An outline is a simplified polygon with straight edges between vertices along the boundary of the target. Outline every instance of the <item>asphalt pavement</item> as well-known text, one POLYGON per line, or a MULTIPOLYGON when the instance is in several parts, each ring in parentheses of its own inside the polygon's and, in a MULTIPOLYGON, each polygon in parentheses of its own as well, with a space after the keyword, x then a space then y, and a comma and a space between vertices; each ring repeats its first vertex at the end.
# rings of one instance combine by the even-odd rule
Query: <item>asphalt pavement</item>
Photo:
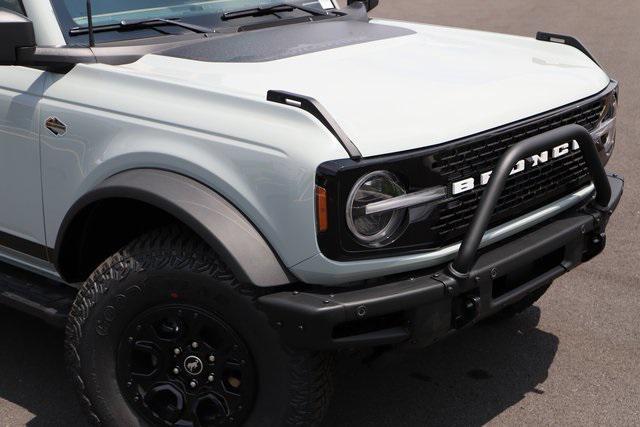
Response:
MULTIPOLYGON (((559 0, 382 0, 375 16, 531 36, 539 30, 574 35, 582 40, 621 87, 621 106, 618 124, 618 147, 609 167, 626 178, 625 196, 610 225, 606 253, 557 281, 538 304, 509 322, 474 327, 427 349, 407 353, 391 361, 363 362, 361 353, 341 355, 336 374, 336 391, 325 426, 369 426, 582 425, 640 425, 640 26, 640 0, 559 0)), ((0 308, 0 426, 83 426, 83 418, 64 367, 62 333, 37 320, 5 308, 0 308)))

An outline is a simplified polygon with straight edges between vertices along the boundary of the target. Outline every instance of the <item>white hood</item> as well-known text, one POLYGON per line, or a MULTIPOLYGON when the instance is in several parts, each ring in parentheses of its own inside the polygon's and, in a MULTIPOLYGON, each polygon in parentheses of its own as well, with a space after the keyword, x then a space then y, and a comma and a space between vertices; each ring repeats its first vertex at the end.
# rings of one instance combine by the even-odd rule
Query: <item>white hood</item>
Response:
POLYGON ((572 47, 520 37, 434 26, 375 20, 374 23, 412 29, 415 34, 335 48, 266 62, 238 63, 217 63, 150 55, 127 67, 184 81, 191 85, 206 86, 215 90, 264 100, 269 89, 282 90, 314 97, 330 112, 365 157, 374 156, 439 144, 508 124, 588 97, 604 89, 610 83, 607 75, 583 53, 572 47))

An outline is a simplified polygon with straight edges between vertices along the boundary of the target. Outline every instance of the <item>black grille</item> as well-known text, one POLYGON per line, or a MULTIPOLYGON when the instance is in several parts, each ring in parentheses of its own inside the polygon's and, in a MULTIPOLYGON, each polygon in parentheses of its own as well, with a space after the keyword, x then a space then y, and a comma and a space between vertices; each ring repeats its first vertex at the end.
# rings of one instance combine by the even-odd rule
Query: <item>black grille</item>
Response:
MULTIPOLYGON (((585 105, 535 122, 501 131, 497 131, 486 138, 433 154, 431 169, 450 183, 472 177, 479 177, 482 173, 492 170, 506 150, 513 145, 529 137, 569 124, 579 124, 591 131, 595 128, 606 101, 602 99, 585 105)), ((585 186, 589 181, 589 175, 580 151, 571 151, 568 155, 549 161, 510 177, 492 218, 491 225, 495 226, 521 216, 527 212, 548 204, 585 186)), ((435 213, 439 218, 432 226, 431 230, 437 233, 438 244, 446 244, 460 239, 468 227, 474 215, 485 187, 478 187, 473 190, 451 197, 439 206, 435 213)))

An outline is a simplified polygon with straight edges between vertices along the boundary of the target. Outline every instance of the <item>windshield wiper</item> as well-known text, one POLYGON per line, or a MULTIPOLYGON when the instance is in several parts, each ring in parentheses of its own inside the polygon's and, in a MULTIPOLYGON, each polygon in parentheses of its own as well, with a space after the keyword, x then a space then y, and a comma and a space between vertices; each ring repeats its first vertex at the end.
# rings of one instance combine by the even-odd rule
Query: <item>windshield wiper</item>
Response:
POLYGON ((266 7, 257 7, 232 11, 224 13, 221 17, 222 20, 230 20, 245 17, 254 17, 268 15, 280 12, 287 12, 295 10, 300 10, 315 16, 323 16, 327 15, 327 12, 312 8, 288 3, 281 3, 266 7))
MULTIPOLYGON (((155 18, 146 20, 128 21, 124 20, 116 24, 112 24, 93 26, 93 32, 125 31, 157 27, 160 26, 175 26, 187 29, 199 33, 210 33, 215 32, 213 28, 206 27, 194 24, 191 24, 174 19, 169 19, 155 18)), ((89 33, 89 27, 74 27, 68 32, 71 36, 87 34, 89 33)))

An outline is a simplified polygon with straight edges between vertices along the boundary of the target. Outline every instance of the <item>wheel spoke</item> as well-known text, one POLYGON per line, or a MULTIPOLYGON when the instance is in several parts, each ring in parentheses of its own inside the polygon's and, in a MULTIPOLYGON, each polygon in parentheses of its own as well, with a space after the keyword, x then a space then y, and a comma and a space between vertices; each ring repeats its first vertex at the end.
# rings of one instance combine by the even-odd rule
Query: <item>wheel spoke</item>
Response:
POLYGON ((232 365, 238 367, 243 367, 247 362, 250 356, 248 352, 243 348, 237 344, 231 342, 231 344, 224 346, 219 349, 219 354, 218 361, 220 365, 232 365))
POLYGON ((164 364, 161 357, 160 353, 157 348, 153 343, 146 341, 135 341, 131 350, 132 355, 129 367, 131 376, 140 379, 150 379, 156 376, 162 368, 164 364))
POLYGON ((145 397, 145 404, 154 412, 160 415, 165 420, 174 423, 180 420, 183 415, 185 407, 185 399, 183 393, 172 384, 158 384, 149 391, 145 397))
POLYGON ((193 401, 191 413, 193 421, 196 426, 208 427, 217 424, 229 416, 229 409, 225 402, 221 400, 218 396, 212 393, 208 393, 199 397, 193 401))
MULTIPOLYGON (((208 340, 205 333, 209 325, 208 326, 207 317, 203 316, 198 313, 194 313, 188 321, 188 335, 191 340, 202 342, 208 340)), ((211 345, 212 343, 207 342, 208 345, 211 345)))
POLYGON ((156 332, 151 323, 146 322, 136 326, 134 334, 137 339, 150 341, 153 342, 158 342, 159 338, 156 332))

